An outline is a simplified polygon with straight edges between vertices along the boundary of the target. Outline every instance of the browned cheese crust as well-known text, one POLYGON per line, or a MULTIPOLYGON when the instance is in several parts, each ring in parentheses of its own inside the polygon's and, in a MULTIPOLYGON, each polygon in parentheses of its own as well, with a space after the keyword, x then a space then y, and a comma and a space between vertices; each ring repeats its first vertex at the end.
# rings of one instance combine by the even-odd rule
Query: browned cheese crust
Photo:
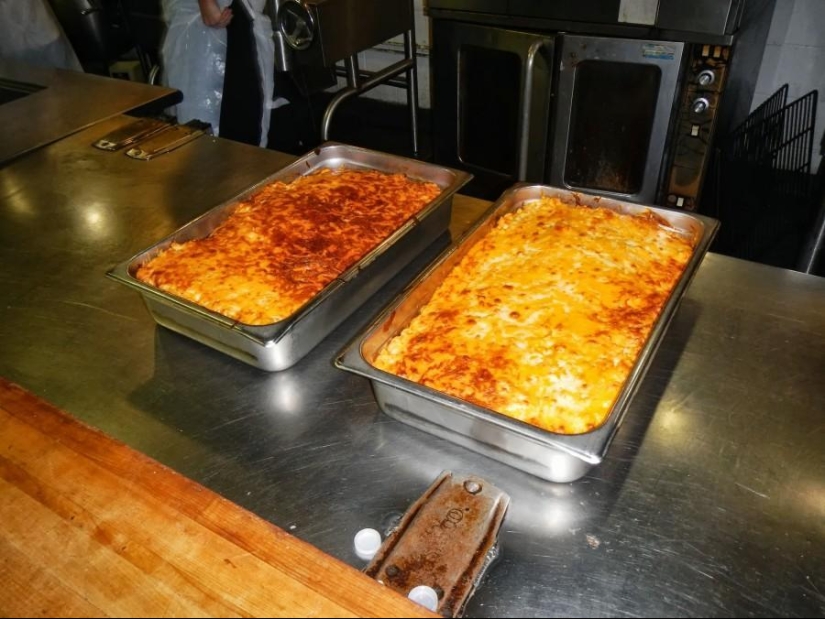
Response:
POLYGON ((316 173, 298 178, 289 184, 278 182, 267 185, 238 204, 230 216, 207 237, 173 244, 138 269, 137 279, 245 324, 266 325, 287 318, 327 285, 398 229, 440 193, 437 184, 413 180, 402 174, 389 174, 376 171, 348 169, 337 171, 323 169, 316 173))
POLYGON ((554 198, 541 198, 501 217, 493 229, 471 248, 409 325, 386 345, 374 362, 378 368, 550 431, 567 434, 585 433, 601 425, 611 410, 659 314, 692 254, 692 241, 668 227, 652 212, 639 216, 621 214, 609 209, 570 205, 554 198))

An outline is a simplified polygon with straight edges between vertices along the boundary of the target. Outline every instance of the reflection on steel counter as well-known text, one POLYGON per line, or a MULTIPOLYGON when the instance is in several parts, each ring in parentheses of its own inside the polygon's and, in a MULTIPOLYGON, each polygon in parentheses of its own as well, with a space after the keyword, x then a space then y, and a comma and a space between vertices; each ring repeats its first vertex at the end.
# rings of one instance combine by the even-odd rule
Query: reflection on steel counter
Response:
POLYGON ((93 146, 102 150, 115 151, 130 146, 147 139, 166 129, 170 126, 169 123, 157 118, 147 117, 138 119, 107 134, 94 142, 93 146))
POLYGON ((149 161, 183 146, 204 135, 211 132, 211 125, 197 120, 193 120, 184 124, 170 125, 157 133, 147 137, 126 151, 126 155, 132 158, 145 161, 149 161))

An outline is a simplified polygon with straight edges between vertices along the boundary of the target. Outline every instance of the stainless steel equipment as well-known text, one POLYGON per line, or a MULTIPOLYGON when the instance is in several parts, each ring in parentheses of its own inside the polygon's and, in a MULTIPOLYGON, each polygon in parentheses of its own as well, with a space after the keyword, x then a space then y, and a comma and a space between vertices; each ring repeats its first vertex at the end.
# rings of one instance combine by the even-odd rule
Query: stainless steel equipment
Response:
POLYGON ((17 157, 35 150, 103 120, 128 112, 158 112, 182 99, 180 91, 168 88, 121 80, 107 79, 81 72, 22 64, 0 58, 0 122, 2 137, 0 141, 0 166, 17 157))
POLYGON ((434 0, 429 4, 432 21, 432 58, 436 161, 472 171, 476 175, 472 187, 477 195, 492 199, 515 181, 540 182, 636 202, 697 209, 717 130, 728 125, 739 98, 751 96, 756 85, 752 59, 763 52, 759 40, 749 40, 747 46, 736 45, 746 35, 765 40, 774 0, 684 3, 673 0, 639 0, 532 2, 520 1, 434 0), (725 95, 729 80, 736 86, 730 96, 725 95))
MULTIPOLYGON (((148 164, 89 146, 131 119, 119 116, 45 147, 0 168, 0 374, 83 421, 202 484, 327 553, 361 570, 365 564, 353 551, 353 535, 365 526, 383 530, 387 518, 405 510, 443 470, 479 474, 512 498, 501 534, 502 555, 466 608, 466 617, 756 617, 814 617, 822 615, 825 572, 823 505, 825 498, 825 452, 822 448, 825 348, 825 279, 709 253, 694 278, 604 460, 577 483, 553 484, 396 421, 381 412, 366 379, 334 368, 330 360, 414 277, 419 262, 389 283, 292 369, 268 374, 154 324, 138 294, 102 275, 119 259, 153 243, 211 206, 223 202, 294 159, 283 154, 219 138, 205 137, 148 164)), ((454 223, 461 229, 490 205, 459 194, 453 200, 454 223)), ((3 450, 4 475, 15 474, 13 435, 3 450)), ((26 124, 24 112, 11 123, 26 124)))
POLYGON ((243 192, 240 196, 215 207, 160 241, 109 271, 110 277, 140 292, 150 313, 159 324, 261 369, 272 371, 283 370, 294 365, 366 300, 420 253, 448 230, 452 209, 452 196, 470 179, 467 173, 413 160, 341 144, 327 143, 243 192), (275 324, 260 326, 246 325, 146 284, 134 277, 138 268, 170 245, 206 236, 228 216, 238 201, 265 185, 276 181, 289 182, 300 176, 324 169, 337 169, 342 167, 371 169, 408 175, 412 178, 434 182, 441 188, 441 193, 417 215, 334 280, 291 316, 275 324))
POLYGON ((123 0, 46 0, 67 37, 85 72, 111 77, 111 64, 136 47, 129 25, 123 0))
POLYGON ((42 90, 44 87, 33 84, 0 78, 0 105, 11 102, 42 90))
POLYGON ((172 125, 160 119, 151 117, 139 118, 133 122, 110 133, 94 142, 93 146, 102 150, 115 151, 145 140, 165 130, 172 125))
MULTIPOLYGON (((562 35, 560 42, 556 114, 549 169, 550 182, 556 185, 611 195, 621 195, 636 202, 655 202, 662 172, 672 109, 677 103, 679 75, 683 65, 684 44, 680 42, 562 35)), ((697 122, 710 113, 709 94, 704 93, 703 108, 695 113, 697 122)), ((705 69, 711 80, 721 82, 723 77, 717 69, 705 69)))
POLYGON ((139 160, 148 161, 177 149, 206 134, 211 134, 211 124, 196 120, 192 120, 184 124, 169 125, 157 133, 147 137, 127 150, 125 155, 139 160))
POLYGON ((292 71, 307 67, 335 67, 339 75, 346 79, 347 85, 339 90, 327 105, 322 121, 321 140, 328 141, 333 114, 344 101, 382 84, 403 88, 407 91, 407 102, 410 114, 413 154, 418 155, 418 91, 413 0, 274 0, 271 11, 276 49, 276 67, 282 71, 292 71), (378 71, 366 71, 359 68, 357 54, 384 42, 401 34, 404 41, 404 58, 378 71), (344 68, 336 67, 343 60, 344 68))
POLYGON ((336 361, 337 366, 370 379, 381 409, 393 418, 550 481, 567 482, 578 479, 602 461, 642 378, 691 280, 716 234, 718 222, 710 218, 677 210, 643 206, 586 195, 548 186, 521 184, 506 192, 465 235, 388 306, 336 361), (446 276, 476 242, 490 230, 502 215, 517 209, 524 203, 544 196, 559 197, 568 201, 634 214, 650 209, 695 242, 691 259, 669 297, 605 422, 593 431, 575 436, 552 433, 380 370, 372 364, 384 344, 401 331, 417 314, 446 276))
POLYGON ((277 71, 291 71, 300 63, 300 54, 315 44, 319 46, 316 40, 318 36, 316 20, 305 3, 294 0, 272 0, 270 12, 273 24, 273 35, 275 43, 275 60, 277 71))
POLYGON ((408 0, 274 0, 271 12, 276 43, 276 65, 279 70, 288 71, 301 65, 332 66, 336 63, 367 49, 371 48, 411 29, 413 22, 412 2, 408 0))

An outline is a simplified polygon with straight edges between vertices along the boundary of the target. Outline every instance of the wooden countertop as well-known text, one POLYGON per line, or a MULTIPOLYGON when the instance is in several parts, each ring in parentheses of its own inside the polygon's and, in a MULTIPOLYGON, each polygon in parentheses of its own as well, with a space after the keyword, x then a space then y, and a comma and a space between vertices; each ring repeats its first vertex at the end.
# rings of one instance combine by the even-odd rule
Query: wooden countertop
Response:
POLYGON ((0 616, 222 616, 429 617, 436 616, 343 563, 142 454, 88 426, 6 380, 0 379, 0 578, 0 616))

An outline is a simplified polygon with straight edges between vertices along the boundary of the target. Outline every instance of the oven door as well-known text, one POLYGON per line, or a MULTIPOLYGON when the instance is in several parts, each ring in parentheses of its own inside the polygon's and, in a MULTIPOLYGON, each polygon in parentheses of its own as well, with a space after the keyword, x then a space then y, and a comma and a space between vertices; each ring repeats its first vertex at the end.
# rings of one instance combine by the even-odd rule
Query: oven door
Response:
POLYGON ((549 151, 548 132, 554 40, 540 35, 504 29, 445 20, 432 20, 433 45, 434 149, 436 162, 472 172, 475 176, 470 188, 475 195, 496 196, 516 181, 523 180, 542 182, 546 167, 546 156, 549 151))
POLYGON ((561 41, 553 148, 548 177, 553 185, 612 196, 635 202, 654 203, 665 167, 666 147, 678 94, 678 88, 684 54, 684 44, 679 42, 637 40, 563 35, 561 41))

